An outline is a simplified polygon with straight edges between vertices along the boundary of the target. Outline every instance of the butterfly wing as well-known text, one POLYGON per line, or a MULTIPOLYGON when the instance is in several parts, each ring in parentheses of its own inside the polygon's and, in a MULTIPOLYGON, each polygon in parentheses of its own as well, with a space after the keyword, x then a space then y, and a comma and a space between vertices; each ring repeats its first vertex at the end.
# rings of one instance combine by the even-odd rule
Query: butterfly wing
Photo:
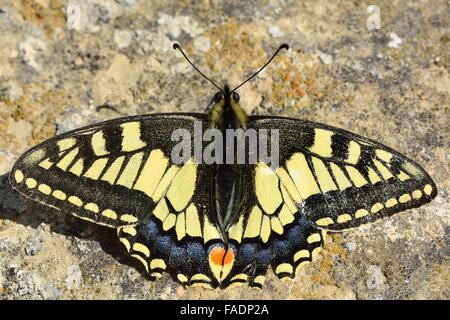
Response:
POLYGON ((185 129, 193 138, 194 122, 199 120, 203 126, 207 123, 204 114, 159 114, 153 115, 122 118, 105 122, 63 134, 48 140, 26 152, 15 164, 10 176, 12 186, 27 197, 46 205, 98 224, 116 228, 120 239, 132 256, 141 261, 148 272, 154 277, 160 276, 163 271, 171 272, 181 283, 209 285, 211 277, 204 247, 205 239, 218 237, 218 232, 209 221, 209 200, 210 172, 209 167, 198 164, 193 160, 177 165, 171 162, 171 150, 180 141, 171 141, 171 133, 177 129, 185 129))
POLYGON ((48 140, 26 152, 19 158, 10 174, 10 181, 13 187, 26 196, 44 204, 96 223, 112 227, 133 224, 141 217, 151 212, 154 205, 153 195, 160 178, 170 166, 170 150, 174 143, 170 139, 171 132, 178 127, 191 129, 196 116, 158 115, 122 118, 105 122, 63 134, 48 140))
POLYGON ((230 227, 228 234, 238 254, 227 284, 242 282, 244 278, 249 280, 251 285, 260 286, 268 265, 271 264, 274 271, 280 278, 293 277, 297 268, 311 260, 313 255, 323 245, 323 231, 327 230, 338 231, 359 226, 410 208, 417 207, 431 201, 436 195, 436 187, 429 175, 418 165, 406 157, 383 145, 346 131, 312 122, 285 118, 255 116, 250 118, 248 129, 279 129, 279 166, 273 169, 261 161, 249 169, 247 203, 243 205, 239 220, 230 227))
MULTIPOLYGON (((210 201, 211 189, 211 166, 198 164, 191 160, 185 164, 181 165, 174 175, 167 170, 161 181, 167 179, 168 189, 158 198, 152 212, 140 218, 139 223, 132 227, 126 226, 118 228, 118 236, 132 256, 142 262, 147 271, 152 277, 157 278, 161 276, 163 271, 170 273, 172 277, 184 285, 211 288, 215 287, 219 284, 212 274, 208 260, 208 252, 209 244, 223 241, 222 240, 219 230, 212 222, 210 201)), ((160 185, 166 184, 160 181, 160 185)))
POLYGON ((236 253, 233 267, 228 277, 222 282, 221 286, 236 286, 246 282, 252 287, 260 288, 264 285, 267 268, 271 265, 276 275, 281 278, 292 278, 298 268, 312 261, 313 255, 317 254, 323 244, 324 234, 301 213, 274 170, 273 170, 262 161, 254 165, 249 165, 245 173, 246 186, 245 197, 242 204, 237 208, 239 218, 228 230, 229 247, 236 253))
POLYGON ((256 129, 271 128, 280 130, 280 166, 277 170, 277 175, 301 212, 318 227, 336 231, 356 227, 413 207, 418 207, 431 201, 437 194, 436 186, 428 174, 418 164, 392 149, 381 144, 347 131, 312 122, 283 118, 255 117, 252 123, 256 129))

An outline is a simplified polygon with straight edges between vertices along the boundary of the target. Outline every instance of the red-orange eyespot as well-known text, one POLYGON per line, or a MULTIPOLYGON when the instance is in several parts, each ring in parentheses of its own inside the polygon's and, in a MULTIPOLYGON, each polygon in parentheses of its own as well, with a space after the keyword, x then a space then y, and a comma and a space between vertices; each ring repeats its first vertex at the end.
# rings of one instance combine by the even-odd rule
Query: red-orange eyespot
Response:
POLYGON ((211 262, 212 262, 217 265, 226 265, 234 262, 234 255, 233 251, 229 248, 226 252, 224 248, 220 246, 217 246, 212 249, 211 250, 209 254, 211 262))

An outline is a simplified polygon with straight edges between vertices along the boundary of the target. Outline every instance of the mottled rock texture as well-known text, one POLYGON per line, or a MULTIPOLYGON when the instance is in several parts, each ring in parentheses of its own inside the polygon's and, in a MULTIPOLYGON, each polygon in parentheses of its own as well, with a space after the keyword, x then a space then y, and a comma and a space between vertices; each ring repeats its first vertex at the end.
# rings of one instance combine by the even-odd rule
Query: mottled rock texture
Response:
POLYGON ((211 0, 166 2, 162 1, 38 0, 0 0, 0 234, 0 299, 165 299, 228 298, 259 299, 449 299, 449 188, 450 22, 448 1, 377 1, 381 15, 381 29, 367 30, 369 1, 221 1, 211 0), (110 105, 123 114, 182 111, 197 112, 204 110, 215 90, 191 68, 171 46, 174 41, 180 42, 198 66, 217 81, 236 84, 260 66, 281 42, 289 43, 292 50, 279 56, 266 71, 240 90, 243 105, 249 113, 281 115, 308 119, 340 127, 384 143, 414 159, 424 167, 435 180, 440 194, 431 204, 352 231, 328 236, 325 247, 315 262, 306 267, 292 282, 281 282, 269 271, 266 285, 260 293, 246 287, 214 291, 197 288, 182 288, 166 274, 157 282, 148 281, 140 264, 129 257, 112 230, 87 223, 26 200, 10 189, 6 175, 19 155, 31 146, 58 133, 118 116, 110 109, 95 110, 97 106, 110 105))

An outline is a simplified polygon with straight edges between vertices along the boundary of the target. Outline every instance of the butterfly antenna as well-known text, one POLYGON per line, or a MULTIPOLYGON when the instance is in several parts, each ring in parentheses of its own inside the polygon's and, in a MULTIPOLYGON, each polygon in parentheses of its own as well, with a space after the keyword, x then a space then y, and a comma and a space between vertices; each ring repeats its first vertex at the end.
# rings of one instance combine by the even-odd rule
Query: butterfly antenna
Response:
POLYGON ((263 66, 255 73, 250 77, 235 88, 231 91, 231 93, 235 91, 239 88, 244 84, 252 79, 262 71, 277 55, 282 49, 290 50, 289 49, 289 45, 285 43, 281 45, 280 45, 276 51, 273 55, 264 66, 263 66))
POLYGON ((223 93, 224 91, 213 81, 200 71, 189 59, 186 55, 181 47, 178 43, 174 43, 173 45, 173 49, 176 50, 178 49, 182 54, 191 66, 207 80, 211 83, 223 93))

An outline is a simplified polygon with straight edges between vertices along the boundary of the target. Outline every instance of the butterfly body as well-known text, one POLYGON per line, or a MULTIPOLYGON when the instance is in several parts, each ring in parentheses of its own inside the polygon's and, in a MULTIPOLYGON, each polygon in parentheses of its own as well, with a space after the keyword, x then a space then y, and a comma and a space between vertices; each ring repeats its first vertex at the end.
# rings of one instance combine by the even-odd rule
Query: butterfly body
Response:
MULTIPOLYGON (((325 231, 343 231, 430 202, 437 194, 436 186, 424 169, 410 159, 379 143, 341 129, 303 120, 269 116, 248 116, 239 105, 239 96, 227 86, 213 98, 213 105, 206 114, 192 113, 156 114, 119 118, 68 132, 45 141, 24 153, 15 164, 9 177, 12 186, 27 197, 63 212, 70 213, 82 219, 116 229, 119 238, 128 252, 142 264, 151 277, 158 278, 165 272, 184 285, 224 288, 248 283, 253 287, 262 287, 269 265, 280 279, 293 278, 299 268, 310 262, 323 244, 325 231), (224 158, 232 152, 231 161, 209 163, 194 155, 182 163, 174 162, 171 156, 177 142, 170 138, 175 130, 182 128, 195 144, 197 124, 204 130, 216 128, 224 140, 228 130, 276 131, 279 137, 277 166, 259 160, 250 162, 251 151, 247 149, 243 163, 238 161, 238 145, 223 145, 221 151, 224 158)), ((201 148, 206 149, 208 143, 204 141, 201 148)))
MULTIPOLYGON (((235 143, 231 144, 222 143, 221 149, 222 159, 221 163, 216 163, 212 164, 212 180, 211 201, 212 211, 217 213, 217 220, 223 239, 227 238, 226 232, 236 216, 237 208, 241 202, 244 195, 245 185, 245 178, 243 173, 248 169, 248 164, 237 164, 236 158, 237 152, 235 143), (230 152, 234 155, 231 163, 224 163, 227 156, 230 152), (233 147, 233 151, 228 149, 233 147)), ((226 130, 246 129, 247 123, 247 116, 245 112, 239 104, 239 95, 236 93, 231 93, 228 85, 225 84, 223 92, 217 92, 213 99, 213 105, 209 114, 209 123, 207 127, 219 130, 222 137, 226 137, 226 130)))

